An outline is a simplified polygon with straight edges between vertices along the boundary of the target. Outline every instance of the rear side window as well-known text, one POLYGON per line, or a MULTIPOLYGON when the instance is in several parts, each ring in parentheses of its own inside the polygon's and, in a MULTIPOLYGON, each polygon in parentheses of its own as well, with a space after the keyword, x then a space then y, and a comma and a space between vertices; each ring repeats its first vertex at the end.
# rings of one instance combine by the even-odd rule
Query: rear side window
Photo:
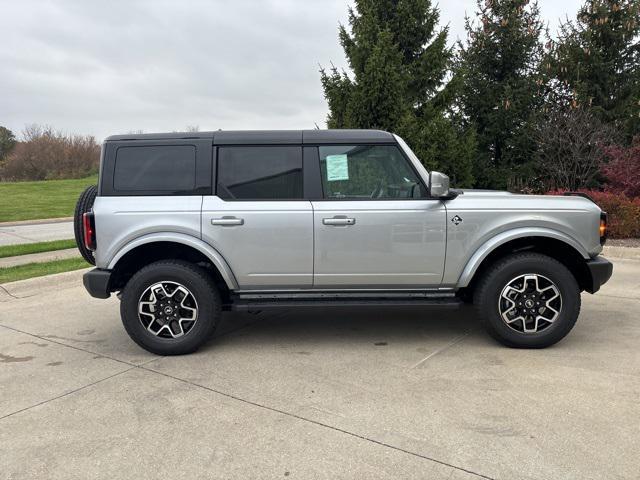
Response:
POLYGON ((196 147, 192 145, 167 145, 165 146, 141 146, 121 147, 117 149, 113 181, 113 187, 115 191, 147 191, 180 193, 193 191, 196 186, 196 147))
POLYGON ((303 198, 302 153, 302 147, 276 146, 249 146, 245 147, 220 147, 218 151, 217 194, 220 198, 231 200, 275 200, 298 199, 303 198))

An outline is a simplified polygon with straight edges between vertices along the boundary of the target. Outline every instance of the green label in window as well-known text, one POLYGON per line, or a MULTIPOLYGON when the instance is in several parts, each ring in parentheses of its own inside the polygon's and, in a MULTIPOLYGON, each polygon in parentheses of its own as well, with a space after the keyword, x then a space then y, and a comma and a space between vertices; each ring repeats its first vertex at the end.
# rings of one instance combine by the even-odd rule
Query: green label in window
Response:
POLYGON ((326 157, 327 177, 327 181, 334 181, 349 180, 348 165, 348 159, 346 154, 340 154, 336 155, 329 155, 326 157))

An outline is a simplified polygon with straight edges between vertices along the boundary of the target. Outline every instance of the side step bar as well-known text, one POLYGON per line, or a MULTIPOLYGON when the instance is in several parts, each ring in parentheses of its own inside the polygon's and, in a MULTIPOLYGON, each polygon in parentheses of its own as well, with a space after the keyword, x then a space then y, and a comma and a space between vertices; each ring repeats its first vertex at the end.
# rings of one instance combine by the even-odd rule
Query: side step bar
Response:
POLYGON ((369 294, 357 293, 304 293, 282 294, 245 294, 233 295, 230 302, 223 305, 223 309, 229 311, 246 311, 257 310, 319 307, 323 308, 330 307, 424 307, 457 308, 464 303, 453 293, 423 293, 373 293, 369 294))

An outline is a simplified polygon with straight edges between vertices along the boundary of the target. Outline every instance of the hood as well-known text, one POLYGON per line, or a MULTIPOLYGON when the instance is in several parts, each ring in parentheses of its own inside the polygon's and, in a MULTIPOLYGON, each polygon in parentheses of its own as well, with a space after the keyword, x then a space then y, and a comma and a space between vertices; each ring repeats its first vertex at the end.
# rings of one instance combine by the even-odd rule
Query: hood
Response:
POLYGON ((514 195, 513 193, 506 191, 478 189, 460 189, 460 191, 464 192, 464 195, 473 196, 487 196, 508 195, 514 195))
POLYGON ((564 196, 566 195, 542 195, 511 193, 506 191, 474 189, 461 189, 462 195, 457 196, 458 202, 456 203, 475 205, 485 205, 488 201, 496 210, 514 208, 532 208, 530 207, 545 209, 575 209, 600 210, 596 203, 587 197, 576 195, 564 196))

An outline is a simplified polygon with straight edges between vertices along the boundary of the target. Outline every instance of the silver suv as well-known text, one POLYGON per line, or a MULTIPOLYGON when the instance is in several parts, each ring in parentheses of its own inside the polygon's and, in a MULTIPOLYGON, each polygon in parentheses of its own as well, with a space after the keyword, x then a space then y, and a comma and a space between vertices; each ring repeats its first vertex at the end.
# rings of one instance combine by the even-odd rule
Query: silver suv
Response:
POLYGON ((492 191, 452 190, 445 174, 427 171, 402 138, 380 130, 312 130, 308 131, 223 131, 203 133, 120 135, 107 138, 102 149, 99 185, 83 192, 76 209, 76 236, 83 256, 98 267, 84 274, 84 285, 93 297, 108 298, 112 292, 119 292, 123 325, 133 340, 148 351, 163 355, 191 353, 211 337, 223 311, 339 305, 365 307, 386 305, 453 306, 472 301, 487 331, 506 346, 542 348, 560 340, 571 330, 579 314, 582 291, 594 293, 612 276, 612 264, 600 256, 606 236, 606 216, 594 202, 580 196, 531 196, 492 191))

